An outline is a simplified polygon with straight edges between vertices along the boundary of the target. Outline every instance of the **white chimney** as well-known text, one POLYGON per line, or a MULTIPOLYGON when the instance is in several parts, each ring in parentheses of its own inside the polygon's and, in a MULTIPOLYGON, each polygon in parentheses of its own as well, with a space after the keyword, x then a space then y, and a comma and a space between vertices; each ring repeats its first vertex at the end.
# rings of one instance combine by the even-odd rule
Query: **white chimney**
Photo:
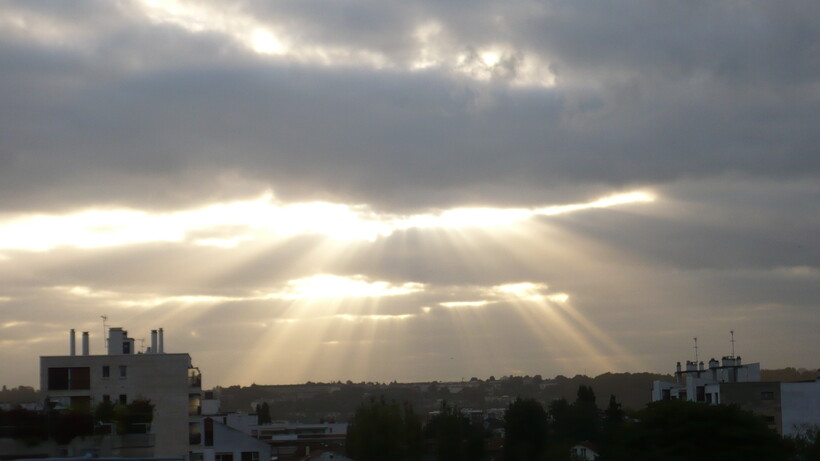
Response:
POLYGON ((76 354, 76 340, 75 329, 71 329, 70 332, 70 356, 75 356, 76 354))
POLYGON ((87 332, 83 332, 82 335, 82 355, 87 356, 89 355, 89 333, 87 332))
POLYGON ((159 328, 158 345, 158 352, 160 353, 164 353, 164 339, 163 328, 159 328))
POLYGON ((157 330, 151 330, 151 353, 157 353, 158 349, 157 348, 157 330))

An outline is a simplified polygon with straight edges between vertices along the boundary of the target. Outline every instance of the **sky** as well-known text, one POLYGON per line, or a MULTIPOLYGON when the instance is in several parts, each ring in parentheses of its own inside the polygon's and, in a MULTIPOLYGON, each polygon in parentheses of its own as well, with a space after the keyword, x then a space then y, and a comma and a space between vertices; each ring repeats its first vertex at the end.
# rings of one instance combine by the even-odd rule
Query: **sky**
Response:
POLYGON ((150 329, 164 328, 166 352, 188 352, 203 374, 203 387, 317 381, 423 381, 511 375, 564 375, 673 370, 677 361, 699 359, 735 354, 767 368, 820 366, 820 129, 820 3, 814 0, 677 2, 650 0, 443 1, 309 0, 256 1, 90 0, 81 2, 5 0, 0 5, 0 384, 39 386, 39 356, 68 354, 70 328, 91 333, 91 354, 104 354, 104 325, 124 327, 140 348, 150 344, 150 329))

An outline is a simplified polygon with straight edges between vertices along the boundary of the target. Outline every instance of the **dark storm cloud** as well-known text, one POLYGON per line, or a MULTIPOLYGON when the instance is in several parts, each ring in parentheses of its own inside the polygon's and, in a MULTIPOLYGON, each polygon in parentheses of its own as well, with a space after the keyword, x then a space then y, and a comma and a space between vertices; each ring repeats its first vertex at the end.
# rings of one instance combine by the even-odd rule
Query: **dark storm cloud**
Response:
MULTIPOLYGON (((190 33, 172 25, 145 23, 137 7, 101 8, 97 14, 75 19, 92 27, 110 17, 114 24, 81 36, 75 47, 32 41, 18 31, 3 34, 1 99, 10 110, 5 113, 2 154, 5 209, 99 203, 168 206, 223 198, 226 194, 204 181, 217 172, 230 170, 254 184, 272 186, 279 195, 293 200, 306 197, 370 203, 384 207, 442 205, 462 202, 531 203, 577 195, 580 183, 596 189, 658 183, 689 176, 707 176, 736 171, 769 178, 817 174, 817 127, 816 60, 806 58, 818 49, 817 31, 809 23, 817 6, 810 2, 779 5, 726 3, 681 7, 633 2, 614 4, 571 2, 512 6, 508 12, 487 1, 466 12, 454 5, 320 5, 279 3, 261 19, 293 31, 309 42, 378 50, 400 64, 411 59, 414 28, 424 21, 438 21, 449 41, 465 49, 502 42, 528 56, 540 56, 557 69, 558 85, 550 89, 508 87, 502 82, 480 83, 432 69, 418 72, 291 63, 253 54, 217 32, 190 33)), ((78 29, 69 16, 43 9, 40 13, 63 27, 78 29)), ((261 15, 259 5, 246 5, 243 10, 261 15)))

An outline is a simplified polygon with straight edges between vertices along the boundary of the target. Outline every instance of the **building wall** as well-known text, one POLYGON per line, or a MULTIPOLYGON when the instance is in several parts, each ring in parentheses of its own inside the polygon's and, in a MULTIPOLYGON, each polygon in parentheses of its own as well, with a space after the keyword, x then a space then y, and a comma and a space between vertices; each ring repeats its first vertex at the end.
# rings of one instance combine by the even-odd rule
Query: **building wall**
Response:
POLYGON ((123 394, 128 402, 138 399, 149 399, 155 406, 151 432, 156 434, 155 456, 166 457, 186 456, 188 448, 189 395, 200 390, 189 387, 188 372, 191 365, 189 354, 133 354, 129 355, 88 355, 40 357, 41 387, 46 397, 67 405, 72 397, 89 397, 91 406, 101 403, 106 394, 115 404, 123 394), (50 390, 48 384, 48 369, 59 367, 90 367, 90 390, 50 390), (109 377, 103 377, 103 366, 109 366, 109 377), (126 376, 120 377, 120 366, 125 366, 126 376))
MULTIPOLYGON (((217 455, 230 453, 233 461, 243 461, 242 457, 244 453, 253 460, 252 453, 255 453, 256 461, 269 461, 271 458, 271 449, 270 445, 262 441, 256 439, 238 430, 227 426, 222 422, 224 418, 220 416, 209 417, 213 420, 213 445, 207 446, 203 443, 198 447, 192 447, 192 452, 198 454, 201 461, 215 461, 217 455)), ((203 435, 205 431, 203 427, 202 430, 203 435)))
POLYGON ((720 383, 720 404, 735 404, 742 409, 756 414, 765 419, 769 427, 782 434, 781 399, 780 382, 745 382, 743 383, 720 383))
POLYGON ((786 436, 794 436, 799 434, 808 426, 815 425, 820 426, 820 381, 802 382, 780 383, 780 389, 782 412, 782 434, 786 436))

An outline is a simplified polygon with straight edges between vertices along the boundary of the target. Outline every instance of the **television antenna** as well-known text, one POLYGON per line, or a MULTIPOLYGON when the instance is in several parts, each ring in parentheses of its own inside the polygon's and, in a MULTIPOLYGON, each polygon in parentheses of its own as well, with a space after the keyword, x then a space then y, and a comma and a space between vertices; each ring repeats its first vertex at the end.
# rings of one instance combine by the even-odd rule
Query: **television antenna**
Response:
POLYGON ((108 351, 107 330, 107 326, 106 322, 108 318, 107 315, 104 314, 100 316, 102 320, 103 324, 103 338, 105 350, 108 351))
POLYGON ((695 337, 692 339, 694 340, 694 344, 695 362, 697 365, 698 361, 698 339, 699 338, 695 337))
POLYGON ((734 331, 732 330, 730 330, 731 339, 730 341, 732 346, 732 350, 731 357, 734 358, 735 358, 735 346, 734 331))

